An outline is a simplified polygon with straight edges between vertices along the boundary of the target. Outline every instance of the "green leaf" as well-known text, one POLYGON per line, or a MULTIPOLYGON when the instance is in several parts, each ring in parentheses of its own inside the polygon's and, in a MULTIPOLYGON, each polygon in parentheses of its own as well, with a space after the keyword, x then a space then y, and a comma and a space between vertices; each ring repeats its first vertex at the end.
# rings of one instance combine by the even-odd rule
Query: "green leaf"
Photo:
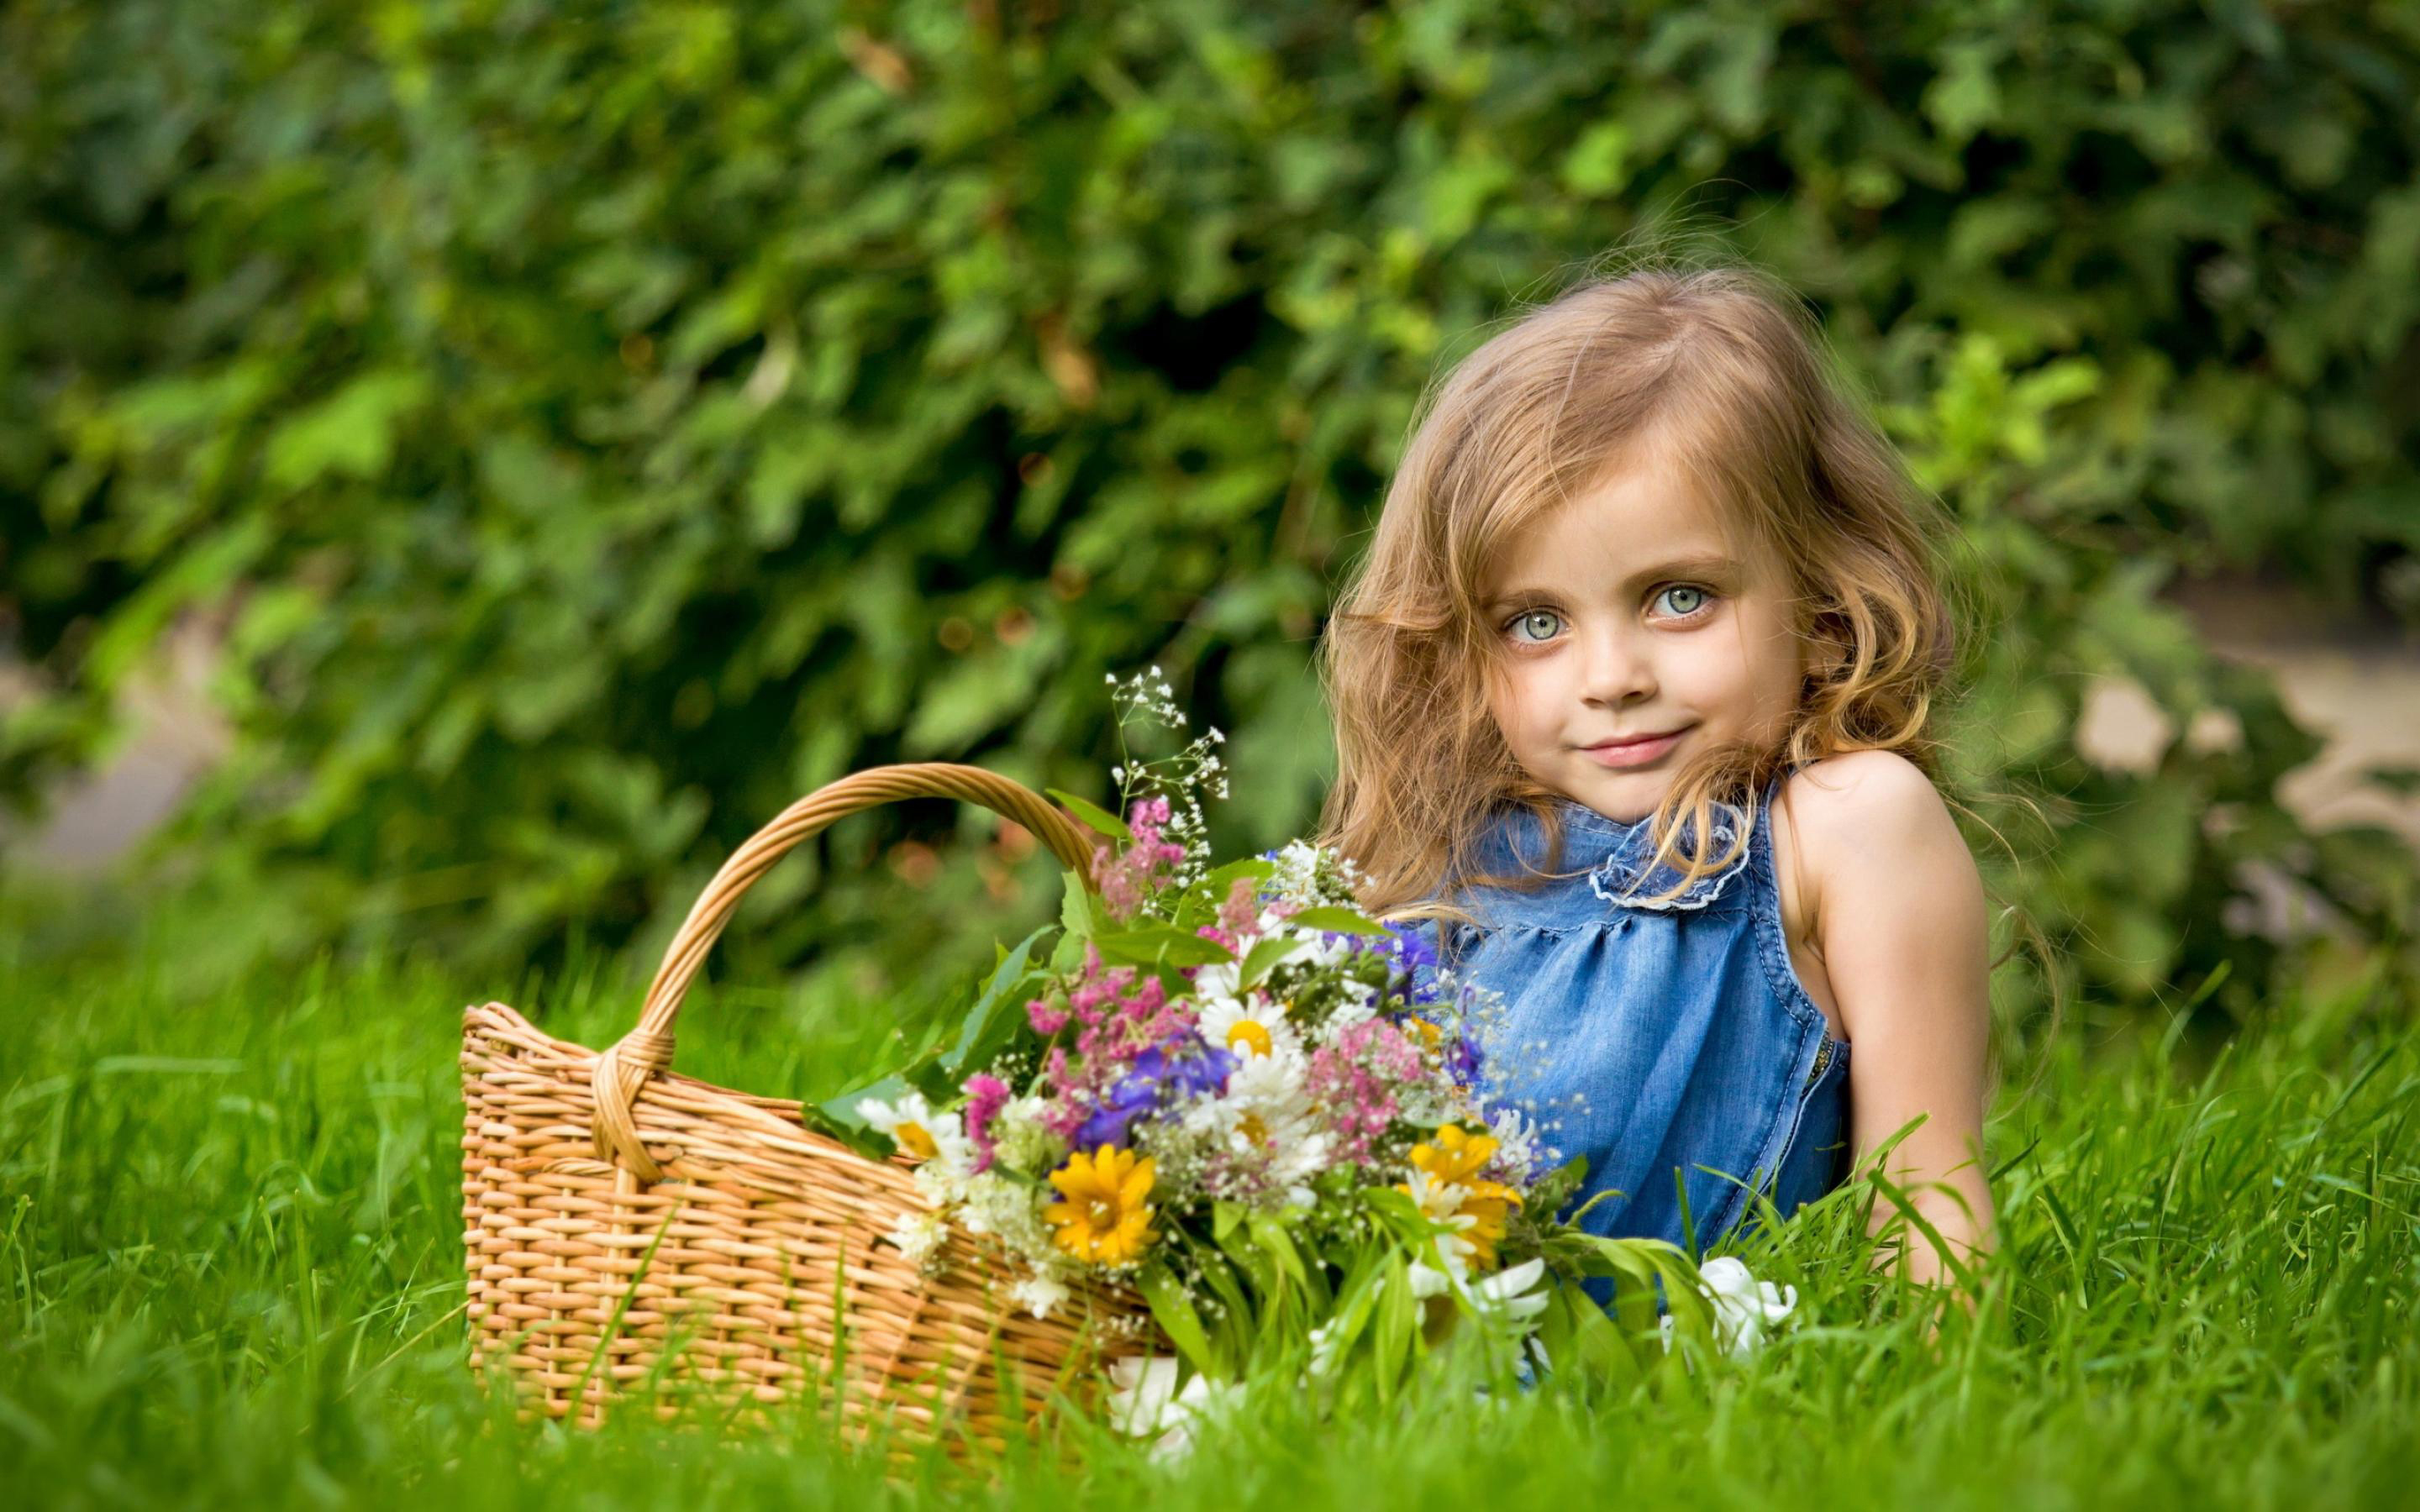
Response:
POLYGON ((957 1041, 945 1061, 952 1075, 959 1080, 988 1065, 1010 1041, 1025 1020, 1022 989, 1030 976, 1026 966, 1034 942, 1051 927, 1044 925, 1028 934, 1014 950, 1003 955, 979 996, 968 1011, 957 1041))
POLYGON ((1256 941, 1247 951, 1239 974, 1239 985, 1247 989, 1259 985, 1276 967, 1300 956, 1306 955, 1315 949, 1315 942, 1290 936, 1272 936, 1256 941))
POLYGON ((1140 1268, 1135 1280, 1154 1317, 1181 1353, 1201 1371, 1213 1372, 1218 1365, 1207 1333, 1193 1304, 1164 1261, 1156 1260, 1140 1268))
POLYGON ((1063 932, 1049 959, 1048 965, 1052 974, 1062 974, 1071 971, 1080 963, 1084 938, 1080 934, 1071 932, 1063 932))
POLYGON ((1235 960, 1232 951, 1213 938, 1187 933, 1167 924, 1153 924, 1098 935, 1093 941, 1105 961, 1148 966, 1173 966, 1201 965, 1235 960))
POLYGON ((1037 671, 1025 657, 1006 654, 971 655, 928 683, 918 698, 911 719, 900 738, 902 753, 916 758, 937 757, 969 749, 1032 705, 1037 671))
POLYGON ((1540 1346, 1544 1350, 1550 1370, 1572 1361, 1572 1341, 1577 1323, 1574 1299, 1581 1305, 1592 1305, 1582 1292, 1557 1276, 1548 1288, 1546 1306, 1538 1317, 1535 1334, 1540 1346))
POLYGON ((1078 796, 1055 788, 1045 788, 1046 794, 1067 809, 1071 815, 1089 827, 1102 834, 1131 843, 1134 838, 1131 828, 1114 814, 1078 796))
POLYGON ((1342 1267, 1347 1276, 1338 1292, 1340 1299, 1334 1316, 1340 1348, 1354 1341, 1367 1325, 1373 1315, 1386 1274, 1386 1249, 1376 1244, 1364 1245, 1351 1264, 1342 1267))
POLYGON ((1415 1330, 1415 1309, 1419 1305, 1411 1294, 1407 1264, 1402 1252, 1390 1252, 1383 1265, 1375 1312, 1374 1351, 1381 1399, 1391 1401, 1395 1381, 1406 1360, 1415 1330))
POLYGON ((1435 1227, 1406 1193, 1397 1191, 1390 1186, 1372 1186, 1360 1189, 1359 1197, 1370 1215, 1382 1224, 1399 1229, 1410 1242, 1416 1242, 1435 1227))
POLYGON ((1269 1257, 1279 1272, 1294 1282, 1315 1305, 1324 1307, 1327 1300, 1325 1275, 1312 1267, 1308 1268, 1281 1220, 1274 1214, 1255 1211, 1249 1215, 1248 1226, 1260 1249, 1269 1257))
POLYGON ((433 387, 427 374, 404 366, 367 372, 286 421, 270 436, 262 471, 271 487, 286 491, 305 487, 331 474, 371 480, 385 472, 393 460, 397 422, 428 402, 433 387))
POLYGON ((1218 1245, 1249 1282, 1253 1292, 1265 1303, 1274 1300, 1278 1274, 1271 1257, 1264 1254, 1254 1242, 1251 1231, 1246 1226, 1232 1226, 1225 1235, 1218 1237, 1218 1245))
POLYGON ((1097 898, 1078 873, 1072 870, 1063 871, 1063 902, 1061 918, 1067 934, 1061 947, 1064 950, 1072 941, 1079 950, 1082 942, 1094 938, 1098 933, 1102 919, 1097 898))
POLYGON ((1247 1211, 1239 1204, 1224 1199, 1215 1201, 1213 1211, 1213 1238, 1222 1243, 1243 1219, 1247 1211))
POLYGON ((821 1106, 810 1105, 801 1110, 801 1121, 810 1129, 832 1138, 859 1153, 876 1160, 888 1161, 896 1151, 895 1142, 861 1121, 846 1122, 835 1118, 821 1106))
POLYGON ((903 1070, 902 1075, 910 1087, 923 1095, 928 1103, 937 1106, 954 1101, 961 1095, 958 1081, 942 1063, 939 1047, 936 1046, 922 1053, 903 1070))
POLYGON ((1575 1155, 1535 1183, 1525 1199, 1524 1210, 1539 1222, 1544 1223, 1558 1211, 1585 1180, 1589 1164, 1585 1155, 1575 1155))
POLYGON ((1249 1357, 1257 1335, 1261 1314, 1248 1295, 1236 1268, 1219 1251, 1196 1245, 1191 1250, 1200 1265, 1202 1282, 1210 1288, 1224 1310, 1213 1334, 1213 1350, 1223 1358, 1240 1360, 1249 1357))
POLYGON ((1214 903, 1223 903, 1234 881, 1242 877, 1249 877, 1257 883, 1264 883, 1276 872, 1275 863, 1257 856, 1249 856, 1229 862, 1210 872, 1196 887, 1214 903))
POLYGON ((1383 935, 1388 933, 1385 925, 1370 919, 1354 910, 1329 905, 1323 905, 1306 909, 1291 917, 1286 922, 1290 927, 1366 935, 1383 935))
POLYGON ((869 1099, 893 1103, 909 1088, 906 1078, 894 1073, 808 1108, 808 1121, 858 1150, 885 1160, 896 1151, 895 1142, 874 1129, 855 1111, 857 1103, 869 1099))
POLYGON ((1560 169, 1564 186, 1579 195, 1597 196, 1618 193, 1628 180, 1629 169, 1625 160, 1631 146, 1631 135, 1625 124, 1617 118, 1597 122, 1582 132, 1564 157, 1560 169))
POLYGON ((1623 1328, 1583 1293, 1566 1288, 1570 1292, 1568 1308, 1571 1329, 1564 1342, 1566 1353, 1574 1367, 1586 1375, 1619 1388, 1636 1384, 1643 1376, 1642 1365, 1623 1328))

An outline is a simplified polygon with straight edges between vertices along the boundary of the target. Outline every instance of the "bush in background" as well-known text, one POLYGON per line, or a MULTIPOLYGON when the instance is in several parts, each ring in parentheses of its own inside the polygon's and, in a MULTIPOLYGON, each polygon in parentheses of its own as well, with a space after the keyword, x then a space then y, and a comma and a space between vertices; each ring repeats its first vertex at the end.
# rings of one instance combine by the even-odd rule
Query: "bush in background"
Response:
MULTIPOLYGON (((2156 594, 2175 575, 2265 563, 2320 592, 2416 612, 2420 23, 2406 8, 2133 5, 2054 15, 2031 7, 1638 4, 1612 21, 1566 6, 953 5, 193 7, 150 0, 32 0, 0 22, 0 546, 17 642, 50 688, 0 729, 0 785, 21 797, 101 748, 115 690, 178 614, 224 619, 219 685, 240 742, 168 837, 186 878, 229 903, 238 951, 405 933, 477 963, 547 956, 569 937, 660 939, 725 852, 795 796, 861 765, 947 759, 1094 794, 1115 752, 1102 674, 1159 662, 1196 715, 1233 733, 1223 846, 1263 845, 1309 826, 1332 762, 1308 659, 1332 591, 1368 526, 1421 385, 1510 310, 1654 224, 1709 224, 1804 289, 1963 532, 1960 568, 1981 622, 1958 748, 1980 821, 2006 825, 2031 794, 2053 827, 2020 826, 1994 880, 2058 941, 2069 984, 2128 1002, 2189 989, 2228 961, 2243 994, 2304 961, 2226 927, 2251 868, 2298 877, 2371 937, 2399 937, 2412 912, 2409 864, 2378 835, 2307 836, 2273 801, 2275 779, 2312 752, 2259 676, 2214 662, 2156 594), (2082 688, 2099 673, 2131 674, 2188 731, 2149 775, 2102 772, 2075 749, 2082 688)), ((814 951, 865 978, 971 958, 1051 906, 1047 864, 973 815, 915 810, 854 818, 771 878, 740 932, 769 964, 814 951)))

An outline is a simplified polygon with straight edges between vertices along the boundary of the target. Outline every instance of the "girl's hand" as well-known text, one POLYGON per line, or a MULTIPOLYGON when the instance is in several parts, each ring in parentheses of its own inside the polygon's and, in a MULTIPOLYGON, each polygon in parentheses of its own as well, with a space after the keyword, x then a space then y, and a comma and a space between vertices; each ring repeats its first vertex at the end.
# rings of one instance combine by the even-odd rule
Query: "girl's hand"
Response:
MULTIPOLYGON (((1863 751, 1814 763, 1787 782, 1775 825, 1786 925, 1802 979, 1851 1042, 1849 1095, 1852 1150, 1863 1173, 1872 1154, 1920 1117, 1921 1120, 1874 1165, 1938 1233, 1959 1261, 1994 1243, 1994 1216, 1981 1145, 1990 1028, 1988 918, 1979 872, 1946 805, 1919 768, 1893 752, 1863 751)), ((1898 1250, 1903 1274, 1929 1283, 1953 1272, 1951 1264, 1915 1224, 1906 1223, 1898 1250)), ((1903 1218, 1899 1204, 1878 1192, 1872 1227, 1878 1231, 1903 1218)))

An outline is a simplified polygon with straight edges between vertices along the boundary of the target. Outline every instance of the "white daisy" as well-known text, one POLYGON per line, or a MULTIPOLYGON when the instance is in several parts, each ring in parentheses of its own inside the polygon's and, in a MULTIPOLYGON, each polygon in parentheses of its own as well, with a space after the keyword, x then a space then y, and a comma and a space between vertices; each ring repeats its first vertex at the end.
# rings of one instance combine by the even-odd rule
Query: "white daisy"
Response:
POLYGON ((1231 1111, 1226 1141, 1236 1153, 1258 1156, 1271 1184, 1285 1191, 1285 1200, 1295 1207, 1310 1207, 1315 1198, 1309 1184, 1329 1166, 1328 1132, 1320 1128, 1304 1078, 1311 1065, 1294 1046, 1271 1055, 1252 1055, 1227 1077, 1227 1096, 1218 1100, 1231 1111))
POLYGON ((1309 1063, 1296 1045, 1273 1043, 1270 1054, 1240 1057, 1220 1100, 1241 1112, 1257 1115, 1268 1133, 1276 1134, 1280 1124, 1309 1123, 1312 1111, 1307 1086, 1309 1063))
POLYGON ((908 1090, 892 1103, 870 1098, 859 1101, 855 1109, 869 1125, 891 1137, 901 1151, 919 1162, 912 1176, 921 1194, 935 1206, 954 1206, 963 1200, 978 1151, 964 1132, 961 1115, 956 1112, 935 1113, 922 1093, 908 1090))
MULTIPOLYGON (((1477 1247, 1458 1231, 1474 1227, 1477 1216, 1462 1211, 1468 1193, 1465 1187, 1437 1180, 1424 1169, 1410 1168, 1406 1188, 1421 1216, 1456 1231, 1436 1235, 1436 1251, 1450 1280, 1458 1284, 1468 1274, 1468 1263, 1477 1247)), ((1427 1297, 1444 1289, 1447 1281, 1423 1275, 1414 1277, 1415 1296, 1427 1297)), ((1416 1272, 1433 1269, 1416 1265, 1416 1272)))
POLYGON ((1244 997, 1221 996, 1203 1000, 1198 1025, 1202 1036, 1209 1044, 1237 1056, 1239 1061, 1265 1057, 1298 1048, 1298 1031, 1287 1021, 1285 1006, 1255 994, 1244 997))
POLYGON ((1233 998, 1240 990, 1241 959, 1256 939, 1248 933, 1237 940, 1235 960, 1205 964, 1197 968, 1191 982, 1191 993, 1197 1002, 1205 1003, 1221 998, 1233 998))
POLYGON ((1257 1172, 1293 1206, 1310 1207, 1316 1199, 1308 1183, 1327 1168, 1331 1159, 1331 1139, 1319 1124, 1306 1088, 1308 1062, 1296 1046, 1281 1041, 1269 1054, 1242 1056, 1221 1096, 1198 1103, 1185 1117, 1187 1128, 1212 1135, 1236 1166, 1257 1172))
POLYGON ((931 1160, 938 1154, 938 1141, 933 1131, 937 1118, 923 1093, 911 1090, 892 1101, 864 1098, 856 1104, 856 1113, 872 1127, 892 1139, 902 1152, 917 1160, 931 1160))

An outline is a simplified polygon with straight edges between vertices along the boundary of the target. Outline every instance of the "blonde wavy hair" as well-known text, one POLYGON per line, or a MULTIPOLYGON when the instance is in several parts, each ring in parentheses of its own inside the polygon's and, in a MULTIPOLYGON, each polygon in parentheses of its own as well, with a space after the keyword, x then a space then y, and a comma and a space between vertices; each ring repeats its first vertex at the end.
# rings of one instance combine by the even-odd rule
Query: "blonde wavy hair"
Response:
POLYGON ((1488 677, 1501 648, 1482 609, 1482 579, 1509 537, 1632 458, 1680 467, 1787 582, 1809 667, 1795 711, 1772 744, 1708 749, 1685 765, 1652 818, 1657 859, 1680 873, 1670 894, 1738 860, 1750 826, 1716 827, 1714 806, 1730 805, 1752 821, 1758 797, 1776 775, 1830 755, 1876 748, 1900 752, 1934 773, 1931 717, 1952 658, 1953 629, 1927 521, 1934 507, 1835 368, 1815 321, 1788 286, 1751 267, 1649 267, 1590 279, 1521 313, 1425 393, 1367 551, 1344 586, 1319 651, 1319 671, 1334 718, 1339 765, 1318 837, 1360 863, 1365 908, 1391 918, 1470 917, 1435 896, 1449 879, 1520 888, 1541 885, 1561 863, 1563 835, 1552 796, 1516 764, 1487 707, 1488 677), (1493 810, 1526 804, 1543 822, 1550 870, 1520 878, 1480 874, 1469 862, 1493 810))

